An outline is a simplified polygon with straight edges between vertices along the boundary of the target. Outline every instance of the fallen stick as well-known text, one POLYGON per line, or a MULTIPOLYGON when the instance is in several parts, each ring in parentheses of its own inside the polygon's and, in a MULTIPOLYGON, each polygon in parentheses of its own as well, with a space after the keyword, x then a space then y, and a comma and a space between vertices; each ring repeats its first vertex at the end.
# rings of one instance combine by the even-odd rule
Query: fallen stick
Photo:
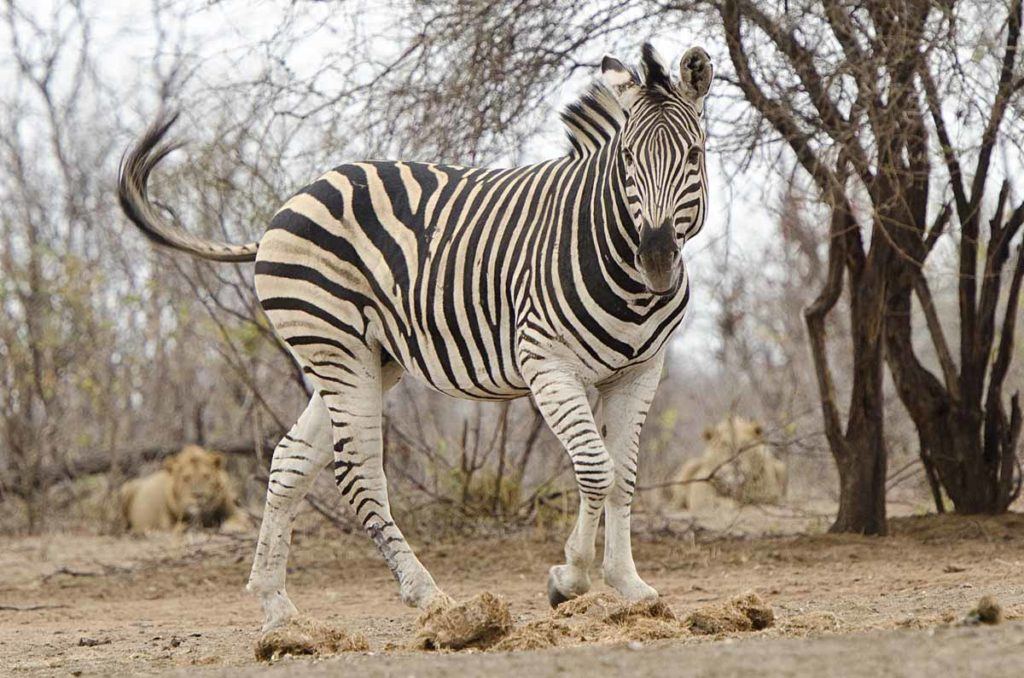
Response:
POLYGON ((0 605, 0 611, 12 611, 17 612, 34 611, 46 609, 54 609, 67 608, 67 605, 59 604, 38 604, 34 605, 27 605, 23 606, 13 605, 0 605))

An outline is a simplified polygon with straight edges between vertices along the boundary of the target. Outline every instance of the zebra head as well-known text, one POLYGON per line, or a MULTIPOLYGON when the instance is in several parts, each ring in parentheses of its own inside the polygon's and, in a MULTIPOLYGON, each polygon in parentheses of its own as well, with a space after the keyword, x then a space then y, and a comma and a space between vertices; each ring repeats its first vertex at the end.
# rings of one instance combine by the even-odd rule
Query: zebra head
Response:
POLYGON ((613 162, 619 162, 624 175, 623 183, 631 216, 639 234, 636 263, 649 291, 656 294, 672 294, 678 289, 682 276, 681 245, 703 227, 707 187, 704 156, 703 102, 710 86, 713 70, 708 54, 700 47, 691 47, 680 60, 680 79, 675 82, 654 48, 648 42, 642 52, 643 77, 613 57, 605 56, 602 63, 603 80, 626 114, 619 133, 617 146, 613 146, 613 162))

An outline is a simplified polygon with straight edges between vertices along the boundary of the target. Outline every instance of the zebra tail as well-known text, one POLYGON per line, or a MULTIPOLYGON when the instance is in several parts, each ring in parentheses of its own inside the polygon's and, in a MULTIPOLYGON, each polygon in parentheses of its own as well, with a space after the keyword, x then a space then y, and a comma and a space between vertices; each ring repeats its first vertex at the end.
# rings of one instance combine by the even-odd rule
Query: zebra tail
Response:
POLYGON ((170 224, 160 209, 151 200, 148 194, 147 185, 150 175, 156 166, 169 154, 181 147, 181 143, 165 140, 167 133, 178 117, 177 113, 161 112, 139 140, 126 152, 120 164, 118 174, 118 198, 123 212, 151 241, 159 245, 182 251, 204 259, 225 262, 254 261, 259 244, 255 242, 240 245, 233 245, 194 236, 170 224))

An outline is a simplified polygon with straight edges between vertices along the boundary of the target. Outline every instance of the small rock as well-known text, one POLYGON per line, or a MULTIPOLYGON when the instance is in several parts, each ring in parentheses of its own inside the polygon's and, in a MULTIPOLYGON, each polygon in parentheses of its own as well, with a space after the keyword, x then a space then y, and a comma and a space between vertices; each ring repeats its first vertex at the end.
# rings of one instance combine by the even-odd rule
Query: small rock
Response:
POLYGON ((1001 623, 1003 619, 1003 613, 1002 608, 998 601, 992 596, 986 595, 981 598, 975 608, 969 612, 965 621, 967 623, 981 623, 991 625, 995 625, 1001 623))
POLYGON ((994 625, 1003 622, 1003 616, 1002 608, 998 601, 991 595, 986 595, 979 600, 975 607, 970 610, 956 625, 961 626, 972 626, 980 624, 994 625))

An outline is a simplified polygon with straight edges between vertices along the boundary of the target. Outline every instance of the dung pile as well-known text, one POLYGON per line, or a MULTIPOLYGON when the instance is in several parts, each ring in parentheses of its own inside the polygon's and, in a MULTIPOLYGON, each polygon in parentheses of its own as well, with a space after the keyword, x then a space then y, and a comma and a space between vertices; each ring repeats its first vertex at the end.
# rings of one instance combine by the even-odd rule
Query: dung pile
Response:
POLYGON ((534 621, 514 630, 503 640, 492 648, 497 651, 532 650, 587 643, 608 643, 655 640, 685 637, 695 633, 715 633, 757 630, 770 626, 774 620, 772 610, 755 593, 735 598, 722 605, 701 608, 681 622, 663 600, 643 601, 631 604, 610 593, 591 593, 566 602, 551 612, 548 618, 534 621))
POLYGON ((484 592, 465 602, 456 604, 445 600, 427 610, 418 620, 419 629, 414 644, 415 648, 428 650, 445 649, 458 650, 472 647, 484 649, 494 645, 512 630, 512 622, 507 601, 488 592, 484 592))
POLYGON ((530 622, 523 626, 516 628, 507 636, 491 648, 494 651, 517 651, 545 649, 581 641, 567 624, 550 619, 541 619, 530 622))
POLYGON ((756 593, 750 592, 721 603, 704 606, 689 614, 682 624, 695 634, 705 635, 762 630, 774 624, 774 610, 756 593))
POLYGON ((602 609, 598 639, 602 641, 642 641, 678 637, 683 632, 675 615, 665 602, 660 599, 630 603, 614 598, 615 602, 612 606, 602 609))
POLYGON ((603 592, 587 594, 566 602, 551 612, 551 623, 564 625, 569 631, 569 639, 578 642, 603 642, 638 641, 677 637, 684 633, 671 609, 662 600, 644 601, 629 603, 613 594, 603 592))
POLYGON ((483 593, 463 604, 442 604, 424 613, 419 622, 420 628, 414 646, 421 649, 453 649, 473 648, 501 651, 535 650, 592 643, 640 642, 685 637, 695 634, 711 634, 759 630, 769 627, 775 622, 772 608, 753 592, 719 604, 698 609, 680 621, 664 601, 656 600, 628 603, 611 592, 588 593, 561 604, 546 617, 513 628, 507 602, 491 594, 483 593))
POLYGON ((369 644, 363 635, 351 635, 343 630, 306 617, 294 617, 282 626, 271 630, 263 634, 255 645, 255 656, 258 661, 272 661, 287 655, 310 655, 323 656, 352 651, 369 651, 369 644))

